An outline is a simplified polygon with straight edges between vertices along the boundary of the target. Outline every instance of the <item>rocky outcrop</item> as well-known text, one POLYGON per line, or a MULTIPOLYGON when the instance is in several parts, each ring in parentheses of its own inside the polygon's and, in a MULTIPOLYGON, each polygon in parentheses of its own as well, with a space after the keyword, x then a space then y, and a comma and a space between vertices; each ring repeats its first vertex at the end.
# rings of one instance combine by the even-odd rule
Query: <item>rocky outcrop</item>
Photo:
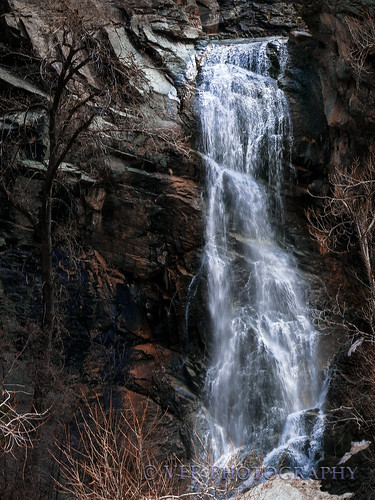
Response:
POLYGON ((246 494, 235 497, 236 500, 249 500, 253 498, 260 498, 263 500, 273 500, 277 498, 279 500, 325 500, 336 500, 348 498, 353 498, 352 494, 348 493, 341 495, 331 495, 328 493, 320 491, 319 486, 319 482, 317 481, 290 478, 288 475, 281 475, 281 477, 267 481, 263 484, 256 487, 246 494))
POLYGON ((316 47, 316 42, 308 32, 298 31, 291 31, 289 38, 289 62, 285 74, 279 83, 287 94, 293 126, 293 164, 297 169, 301 183, 306 185, 308 171, 311 176, 322 174, 329 159, 331 145, 329 139, 327 121, 324 112, 324 106, 318 65, 312 55, 316 47))
POLYGON ((319 64, 325 110, 333 144, 333 152, 332 161, 337 166, 348 165, 356 155, 362 156, 373 147, 375 98, 375 91, 373 83, 373 57, 371 51, 365 56, 364 65, 360 68, 360 53, 355 35, 351 29, 357 19, 364 29, 371 30, 371 18, 373 24, 374 14, 374 7, 368 2, 359 0, 354 2, 334 2, 326 1, 305 3, 303 13, 306 21, 310 28, 315 40, 319 42, 314 53, 319 64))
POLYGON ((290 30, 305 26, 300 14, 300 2, 286 2, 274 0, 263 2, 253 2, 245 0, 218 0, 220 11, 220 31, 239 37, 277 35, 284 34, 288 34, 290 30))

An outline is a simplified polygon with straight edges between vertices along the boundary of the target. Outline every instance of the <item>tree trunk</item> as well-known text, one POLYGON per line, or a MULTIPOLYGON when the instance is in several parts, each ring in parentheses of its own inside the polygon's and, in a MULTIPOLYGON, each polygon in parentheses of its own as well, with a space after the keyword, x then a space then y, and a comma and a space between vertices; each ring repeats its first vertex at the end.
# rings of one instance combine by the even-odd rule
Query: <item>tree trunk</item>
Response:
POLYGON ((51 379, 49 369, 51 363, 52 341, 55 317, 54 291, 52 271, 52 239, 51 226, 52 204, 52 188, 45 188, 42 191, 42 203, 40 213, 39 225, 40 243, 40 259, 42 283, 42 338, 40 339, 41 351, 41 359, 36 363, 35 368, 34 397, 34 405, 42 412, 45 408, 45 399, 49 384, 51 379))
POLYGON ((46 349, 47 361, 49 362, 55 315, 54 292, 52 270, 52 238, 51 227, 52 223, 51 219, 52 215, 52 187, 45 192, 43 192, 40 222, 41 238, 41 265, 42 287, 42 305, 43 309, 42 326, 45 337, 44 341, 46 349))
POLYGON ((369 287, 369 304, 368 302, 369 309, 368 313, 369 317, 368 320, 372 331, 374 331, 375 325, 375 285, 374 280, 371 251, 372 252, 370 241, 367 236, 361 237, 361 233, 359 233, 359 237, 361 253, 362 259, 366 269, 367 276, 369 287))

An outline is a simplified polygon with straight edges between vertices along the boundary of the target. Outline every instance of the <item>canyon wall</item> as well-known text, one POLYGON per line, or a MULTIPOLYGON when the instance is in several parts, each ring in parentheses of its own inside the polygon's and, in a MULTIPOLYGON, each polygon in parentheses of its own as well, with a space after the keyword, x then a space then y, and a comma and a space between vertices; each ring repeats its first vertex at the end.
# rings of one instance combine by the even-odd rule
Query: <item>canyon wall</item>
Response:
MULTIPOLYGON (((373 2, 364 0, 334 2, 324 0, 303 3, 302 15, 308 26, 315 45, 312 52, 319 70, 325 114, 328 126, 331 151, 326 166, 326 179, 338 172, 343 172, 356 161, 361 170, 373 155, 375 131, 374 36, 375 8, 373 2)), ((341 305, 345 303, 346 311, 339 321, 353 322, 361 333, 357 337, 354 329, 342 329, 337 321, 337 329, 341 337, 338 352, 333 361, 327 403, 327 409, 330 421, 325 437, 326 464, 337 465, 341 456, 350 450, 353 441, 369 440, 365 451, 348 457, 350 466, 358 467, 360 478, 356 481, 340 483, 325 481, 325 488, 331 492, 356 491, 355 498, 373 498, 373 485, 372 476, 374 451, 369 423, 374 419, 374 409, 365 402, 372 399, 374 383, 372 374, 374 356, 371 342, 360 346, 354 354, 348 350, 348 346, 360 337, 364 338, 371 327, 370 315, 362 312, 365 299, 361 298, 366 287, 358 278, 363 271, 363 264, 355 251, 349 251, 332 259, 331 294, 339 293, 341 305), (350 418, 356 412, 361 415, 360 420, 350 418)), ((313 194, 322 196, 328 192, 328 184, 318 180, 311 185, 313 194)), ((331 258, 327 255, 322 258, 327 261, 331 258)))
MULTIPOLYGON (((25 479, 15 486, 11 479, 21 475, 25 457, 21 454, 19 464, 5 458, 0 489, 3 498, 39 498, 39 494, 47 496, 54 465, 45 449, 54 446, 52 434, 60 438, 64 425, 72 422, 74 412, 96 393, 103 402, 111 399, 117 408, 126 407, 128 395, 138 405, 150 398, 148 405, 153 415, 163 415, 164 448, 185 457, 191 439, 192 413, 196 398, 186 380, 196 375, 182 359, 185 344, 184 315, 188 286, 199 265, 202 241, 201 159, 192 147, 195 131, 191 108, 191 84, 196 68, 194 44, 204 33, 195 1, 182 4, 170 2, 84 2, 61 5, 78 17, 96 20, 117 63, 133 58, 150 86, 149 100, 143 104, 144 125, 148 130, 147 137, 139 133, 129 141, 127 134, 105 143, 105 154, 84 148, 80 154, 72 153, 62 166, 59 180, 54 189, 53 229, 54 237, 53 263, 57 295, 57 326, 53 344, 53 363, 47 367, 40 345, 41 289, 38 238, 29 222, 12 205, 4 191, 1 196, 1 321, 4 383, 9 391, 17 390, 20 408, 29 409, 36 399, 36 378, 43 387, 45 407, 54 406, 53 415, 42 431, 40 444, 27 460, 25 479), (99 175, 93 177, 88 166, 93 160, 99 175)), ((22 136, 15 166, 20 174, 9 183, 10 195, 26 203, 28 210, 36 214, 40 209, 41 178, 50 144, 44 111, 50 90, 39 73, 41 61, 48 56, 50 35, 59 23, 59 11, 54 6, 36 1, 11 1, 1 4, 1 49, 0 86, 2 94, 3 140, 18 120, 24 120, 22 136), (23 115, 14 110, 19 102, 27 102, 30 107, 23 115)))
MULTIPOLYGON (((148 138, 138 135, 136 149, 125 137, 106 145, 106 154, 99 158, 101 177, 96 179, 89 175, 90 151, 85 151, 85 156, 73 155, 62 168, 63 182, 56 186, 54 217, 56 236, 54 263, 60 287, 66 291, 63 321, 70 334, 64 337, 66 362, 98 386, 119 378, 131 389, 153 397, 164 408, 190 404, 194 396, 188 393, 198 388, 201 369, 202 338, 206 335, 204 304, 196 301, 190 309, 191 319, 196 325, 189 338, 185 338, 185 311, 189 286, 199 268, 203 236, 202 161, 195 149, 196 134, 193 107, 194 80, 201 55, 194 49, 197 42, 205 41, 209 33, 215 37, 284 34, 302 23, 291 3, 275 2, 260 4, 245 2, 141 1, 94 2, 64 3, 61 8, 87 20, 97 19, 108 40, 110 49, 118 61, 133 57, 150 83, 152 96, 144 108, 149 115, 162 146, 154 147, 148 138), (188 347, 195 366, 183 365, 180 356, 188 347), (71 250, 78 256, 79 279, 72 269, 71 250), (119 359, 112 368, 108 368, 113 352, 119 359), (157 376, 160 370, 167 372, 167 376, 157 376), (164 137, 176 138, 163 144, 164 137)), ((50 34, 53 26, 59 23, 59 9, 33 1, 9 0, 3 5, 0 17, 2 61, 0 80, 3 95, 10 102, 25 99, 36 109, 27 113, 23 132, 27 138, 22 144, 17 167, 20 175, 11 186, 12 196, 26 198, 30 211, 40 210, 40 176, 48 149, 48 135, 43 110, 43 100, 47 100, 49 90, 39 74, 39 62, 48 55, 50 34)), ((40 312, 37 243, 32 227, 10 204, 3 192, 1 249, 3 290, 1 299, 4 311, 13 311, 15 317, 3 320, 3 327, 12 341, 18 337, 19 324, 37 323, 40 312)), ((21 120, 9 108, 3 131, 11 130, 13 120, 21 120)), ((184 413, 179 407, 174 412, 181 421, 186 421, 184 413)))

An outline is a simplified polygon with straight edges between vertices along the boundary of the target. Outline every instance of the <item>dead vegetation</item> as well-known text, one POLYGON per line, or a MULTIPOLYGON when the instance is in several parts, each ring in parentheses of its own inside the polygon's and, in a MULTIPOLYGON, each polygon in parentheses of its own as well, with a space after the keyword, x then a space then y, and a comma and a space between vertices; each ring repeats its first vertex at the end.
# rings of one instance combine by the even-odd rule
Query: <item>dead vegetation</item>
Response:
MULTIPOLYGON (((354 287, 348 303, 347 292, 339 288, 325 311, 321 312, 319 319, 329 329, 338 331, 340 335, 341 350, 336 356, 332 369, 328 399, 330 405, 327 409, 327 415, 330 437, 325 438, 330 442, 330 438, 336 449, 343 445, 347 449, 347 441, 374 440, 375 408, 373 393, 375 385, 375 293, 374 270, 375 206, 375 155, 371 151, 361 160, 356 158, 349 167, 340 171, 337 166, 330 177, 330 192, 325 196, 316 198, 316 206, 306 211, 311 233, 317 240, 321 253, 344 256, 339 258, 347 265, 346 272, 350 275, 354 287)), ((372 476, 363 469, 361 480, 367 484, 367 488, 374 489, 372 476)), ((363 461, 363 468, 374 469, 374 455, 370 453, 363 461)), ((336 450, 331 449, 329 453, 336 454, 336 450)))
POLYGON ((348 57, 350 64, 356 75, 360 79, 362 79, 364 75, 372 72, 372 66, 369 60, 369 56, 375 56, 375 19, 367 11, 362 19, 355 18, 350 16, 345 16, 345 22, 351 37, 351 47, 348 53, 348 57))
MULTIPOLYGON (((362 298, 362 310, 357 314, 361 319, 366 321, 369 330, 366 334, 362 332, 368 340, 373 341, 375 337, 375 290, 373 245, 375 233, 375 155, 371 152, 362 163, 358 158, 347 169, 341 170, 335 169, 330 178, 331 192, 325 197, 316 197, 319 201, 319 208, 309 208, 306 214, 310 225, 310 232, 316 239, 322 254, 328 253, 339 254, 350 253, 359 255, 362 269, 350 269, 357 282, 359 292, 362 298)), ((336 310, 342 317, 345 308, 342 303, 336 310)))
POLYGON ((22 411, 17 407, 16 398, 16 394, 12 394, 7 390, 3 390, 2 399, 0 403, 0 447, 3 452, 14 455, 15 449, 25 449, 32 448, 34 444, 33 441, 36 435, 38 428, 45 422, 48 415, 48 410, 41 413, 35 410, 29 411, 22 411))
POLYGON ((248 471, 247 467, 262 467, 259 458, 250 454, 245 461, 235 451, 229 461, 220 465, 215 464, 210 453, 200 445, 194 448, 194 456, 187 462, 172 454, 162 454, 160 445, 168 438, 164 429, 166 414, 151 411, 149 399, 139 406, 128 396, 125 402, 125 408, 115 409, 111 400, 106 407, 98 397, 90 401, 85 400, 85 405, 76 418, 73 431, 67 431, 64 440, 57 443, 57 450, 53 455, 58 465, 59 471, 55 480, 58 490, 69 498, 83 500, 90 498, 97 500, 120 500, 124 499, 145 500, 204 500, 225 498, 236 493, 244 480, 237 474, 240 469, 248 471))

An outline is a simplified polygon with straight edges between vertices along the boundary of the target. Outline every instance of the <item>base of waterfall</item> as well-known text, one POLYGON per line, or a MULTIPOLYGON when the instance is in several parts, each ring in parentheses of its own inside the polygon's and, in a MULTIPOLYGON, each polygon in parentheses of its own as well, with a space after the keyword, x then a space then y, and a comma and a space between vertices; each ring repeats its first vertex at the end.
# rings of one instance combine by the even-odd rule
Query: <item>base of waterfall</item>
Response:
POLYGON ((287 474, 270 481, 257 485, 248 492, 236 496, 235 500, 307 500, 332 500, 347 499, 355 497, 353 493, 346 493, 342 495, 332 495, 327 492, 320 491, 321 482, 319 481, 309 479, 305 480, 297 479, 293 480, 289 479, 287 474))

